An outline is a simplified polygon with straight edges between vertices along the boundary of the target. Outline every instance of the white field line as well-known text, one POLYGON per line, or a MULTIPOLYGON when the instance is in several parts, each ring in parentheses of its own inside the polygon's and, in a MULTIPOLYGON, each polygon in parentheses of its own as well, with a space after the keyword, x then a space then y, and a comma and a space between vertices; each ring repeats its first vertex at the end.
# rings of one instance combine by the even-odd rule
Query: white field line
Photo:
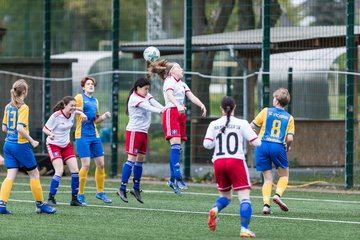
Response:
MULTIPOLYGON (((319 202, 335 203, 354 204, 360 204, 360 201, 350 201, 342 200, 322 199, 318 199, 300 198, 296 198, 284 197, 281 199, 288 200, 298 201, 319 202)), ((190 195, 209 196, 218 196, 218 194, 216 193, 205 193, 193 192, 185 191, 187 192, 182 192, 183 195, 190 195)), ((144 193, 150 193, 169 194, 174 194, 173 191, 153 190, 143 190, 144 193)), ((95 189, 97 188, 88 186, 85 188, 87 189, 86 193, 96 193, 95 189), (93 191, 88 191, 90 189, 93 191)), ((11 193, 31 193, 30 189, 23 191, 11 191, 11 193)), ((106 188, 104 189, 108 192, 116 192, 117 188, 106 188)), ((70 191, 66 191, 62 190, 64 191, 58 191, 58 194, 67 194, 72 192, 70 191)), ((16 185, 28 186, 30 184, 26 183, 13 183, 16 185)), ((260 199, 262 199, 262 196, 257 196, 251 195, 251 198, 260 199)), ((63 188, 70 188, 70 186, 63 184, 59 187, 63 188)), ((42 186, 44 186, 48 187, 50 185, 46 184, 42 184, 42 186)), ((238 196, 234 195, 233 197, 235 198, 238 196)), ((43 191, 46 192, 48 191, 43 191)))
MULTIPOLYGON (((97 208, 121 209, 130 210, 156 212, 184 213, 189 214, 195 214, 208 215, 208 212, 191 211, 183 210, 163 209, 149 208, 127 207, 108 205, 101 205, 91 204, 86 206, 86 208, 92 207, 97 208)), ((337 220, 321 219, 301 218, 287 217, 283 217, 256 215, 252 215, 252 217, 259 218, 268 218, 286 220, 300 221, 321 222, 327 223, 344 224, 349 224, 360 225, 360 222, 348 221, 337 220)), ((29 203, 34 203, 34 201, 25 200, 21 200, 9 199, 14 202, 29 203)), ((239 215, 237 214, 225 213, 221 213, 221 215, 226 216, 230 216, 239 217, 239 215)), ((67 203, 59 203, 59 202, 56 204, 61 205, 70 205, 67 203)))

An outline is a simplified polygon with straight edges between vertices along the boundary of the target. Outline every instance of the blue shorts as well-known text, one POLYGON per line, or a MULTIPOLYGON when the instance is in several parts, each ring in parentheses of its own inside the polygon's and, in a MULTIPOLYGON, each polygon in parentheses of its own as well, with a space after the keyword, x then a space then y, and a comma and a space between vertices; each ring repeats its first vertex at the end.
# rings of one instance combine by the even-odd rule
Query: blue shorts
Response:
POLYGON ((27 171, 31 171, 37 167, 37 163, 33 152, 30 143, 21 144, 9 142, 5 142, 4 147, 4 153, 5 165, 7 169, 16 168, 23 168, 27 171))
POLYGON ((76 139, 76 147, 78 154, 80 158, 94 158, 104 156, 104 152, 102 144, 100 138, 79 138, 81 139, 76 139))
POLYGON ((284 145, 279 143, 275 143, 263 141, 262 142, 261 146, 257 147, 255 152, 256 162, 256 167, 257 171, 262 171, 271 170, 272 168, 272 164, 273 162, 276 168, 280 167, 286 169, 284 168, 288 168, 288 161, 286 151, 286 149, 284 145))

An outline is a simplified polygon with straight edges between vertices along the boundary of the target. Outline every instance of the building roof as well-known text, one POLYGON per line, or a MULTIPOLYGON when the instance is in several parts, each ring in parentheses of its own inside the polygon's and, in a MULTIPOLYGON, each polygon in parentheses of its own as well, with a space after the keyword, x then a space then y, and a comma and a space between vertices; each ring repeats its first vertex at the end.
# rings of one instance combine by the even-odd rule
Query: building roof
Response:
POLYGON ((310 71, 306 75, 310 77, 313 76, 314 80, 318 76, 322 75, 327 76, 329 72, 338 58, 346 53, 346 47, 340 47, 338 48, 327 48, 310 50, 289 52, 276 54, 271 54, 270 59, 270 74, 284 74, 287 78, 288 71, 290 67, 295 71, 301 71, 297 73, 293 73, 294 79, 297 74, 299 78, 304 74, 302 71, 310 71), (321 73, 315 73, 317 72, 309 73, 312 71, 325 71, 321 73))
POLYGON ((73 63, 72 68, 72 76, 75 81, 80 81, 84 76, 88 75, 91 68, 95 63, 101 59, 108 57, 110 58, 112 56, 112 52, 110 51, 72 51, 68 52, 65 52, 61 54, 52 55, 50 59, 76 59, 77 61, 73 63))
MULTIPOLYGON (((270 36, 271 38, 271 53, 279 53, 283 52, 307 50, 321 48, 341 47, 346 45, 346 26, 312 26, 310 27, 277 27, 271 28, 270 36)), ((215 34, 192 36, 192 52, 211 51, 227 51, 231 48, 240 51, 244 54, 261 54, 262 42, 262 29, 256 29, 233 32, 228 32, 215 34)), ((132 53, 137 57, 141 57, 143 50, 149 46, 156 46, 161 51, 162 55, 175 54, 179 54, 183 53, 184 42, 184 38, 179 38, 175 39, 166 39, 137 42, 124 42, 119 45, 122 52, 128 52, 132 53)), ((360 26, 355 26, 354 32, 356 44, 358 45, 360 33, 360 26)))

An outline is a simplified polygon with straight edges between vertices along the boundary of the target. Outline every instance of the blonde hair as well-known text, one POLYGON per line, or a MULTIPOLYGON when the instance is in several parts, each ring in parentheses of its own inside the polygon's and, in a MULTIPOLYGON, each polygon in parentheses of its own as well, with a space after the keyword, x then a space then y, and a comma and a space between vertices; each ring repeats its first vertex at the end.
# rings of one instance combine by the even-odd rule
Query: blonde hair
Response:
POLYGON ((290 95, 287 89, 283 88, 279 88, 273 93, 273 97, 276 98, 281 106, 284 107, 288 105, 290 101, 291 100, 290 95))
POLYGON ((15 82, 14 83, 10 91, 11 99, 11 105, 15 107, 20 108, 23 103, 23 99, 24 100, 22 97, 24 92, 24 90, 26 94, 28 91, 28 85, 24 79, 20 79, 15 82))
POLYGON ((160 78, 164 80, 168 75, 173 66, 178 63, 172 62, 168 62, 167 60, 163 59, 163 60, 151 62, 149 66, 148 67, 148 77, 150 77, 152 73, 153 74, 157 74, 160 78))

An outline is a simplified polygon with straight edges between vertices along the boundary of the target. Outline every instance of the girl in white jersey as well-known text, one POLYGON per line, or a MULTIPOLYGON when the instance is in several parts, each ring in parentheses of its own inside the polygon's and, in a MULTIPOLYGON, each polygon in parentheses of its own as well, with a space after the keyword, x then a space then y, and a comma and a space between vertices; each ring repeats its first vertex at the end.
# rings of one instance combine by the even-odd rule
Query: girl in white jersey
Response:
POLYGON ((180 189, 189 189, 183 181, 180 168, 181 143, 187 140, 186 131, 186 117, 184 104, 185 102, 185 96, 189 98, 190 101, 201 108, 202 116, 206 116, 206 107, 191 91, 185 82, 181 80, 184 71, 179 64, 173 62, 169 62, 165 60, 160 60, 162 61, 150 63, 148 71, 151 73, 156 73, 164 80, 163 91, 166 107, 165 111, 162 118, 162 124, 166 139, 171 143, 170 162, 170 179, 167 183, 174 191, 177 194, 181 194, 180 189))
POLYGON ((48 154, 52 162, 55 172, 50 185, 50 191, 48 201, 48 205, 56 205, 55 195, 56 195, 64 169, 64 164, 67 165, 71 173, 71 178, 72 198, 70 204, 72 206, 82 206, 81 202, 79 202, 77 198, 79 185, 79 176, 78 174, 79 170, 77 162, 70 139, 70 131, 73 125, 74 118, 76 113, 81 115, 83 121, 87 120, 86 116, 83 112, 76 110, 76 101, 74 97, 70 96, 66 96, 54 106, 53 113, 48 120, 43 128, 43 132, 47 135, 46 143, 48 154))
POLYGON ((126 127, 126 151, 128 155, 128 160, 124 163, 122 171, 122 180, 121 185, 117 192, 121 200, 127 203, 128 201, 126 191, 127 184, 133 169, 133 180, 134 184, 133 188, 130 192, 141 204, 143 201, 140 192, 140 179, 141 181, 143 167, 142 166, 145 161, 145 155, 147 151, 148 141, 148 132, 151 122, 151 112, 160 113, 160 114, 164 111, 164 107, 158 102, 154 98, 149 92, 150 86, 150 81, 145 78, 138 78, 128 96, 126 113, 129 117, 129 121, 126 127))
POLYGON ((224 116, 216 120, 211 122, 208 128, 203 142, 203 146, 208 149, 215 149, 212 160, 214 164, 214 173, 217 184, 220 197, 216 201, 213 208, 210 210, 208 220, 208 229, 213 232, 216 228, 216 223, 217 217, 221 210, 225 208, 230 203, 232 196, 232 190, 237 192, 240 203, 240 217, 241 227, 240 236, 244 238, 254 238, 255 234, 248 229, 252 213, 252 206, 250 200, 250 193, 251 185, 247 166, 243 149, 243 138, 249 141, 252 146, 260 146, 261 142, 257 137, 256 133, 252 129, 250 125, 246 120, 242 120, 234 117, 235 102, 233 98, 227 96, 222 99, 221 106, 221 110, 224 116))

